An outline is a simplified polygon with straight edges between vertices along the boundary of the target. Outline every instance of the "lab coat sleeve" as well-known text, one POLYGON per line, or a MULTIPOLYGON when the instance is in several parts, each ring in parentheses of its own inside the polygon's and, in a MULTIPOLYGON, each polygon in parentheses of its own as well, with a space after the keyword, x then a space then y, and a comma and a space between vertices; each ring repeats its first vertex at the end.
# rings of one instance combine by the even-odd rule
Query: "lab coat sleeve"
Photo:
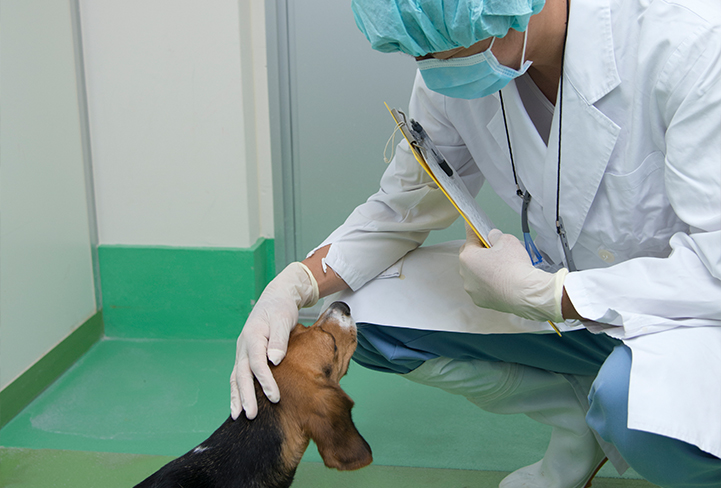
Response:
MULTIPOLYGON (((361 287, 410 251, 422 244, 431 230, 446 228, 456 220, 458 213, 442 192, 432 181, 415 159, 407 143, 404 139, 397 147, 395 156, 382 176, 379 191, 355 209, 345 222, 311 253, 323 246, 331 245, 324 262, 354 290, 361 287)), ((409 116, 422 124, 450 164, 461 176, 472 194, 477 194, 482 184, 482 177, 460 137, 443 113, 444 103, 443 97, 429 91, 417 76, 410 102, 409 116)))
POLYGON ((635 258, 608 268, 581 271, 569 274, 565 282, 566 292, 579 313, 590 320, 622 327, 605 329, 607 333, 623 339, 681 326, 721 326, 721 41, 721 33, 717 27, 702 35, 668 62, 658 83, 656 97, 667 128, 665 132, 665 167, 664 180, 666 196, 677 216, 690 226, 688 232, 678 233, 670 239, 671 253, 667 258, 635 258))

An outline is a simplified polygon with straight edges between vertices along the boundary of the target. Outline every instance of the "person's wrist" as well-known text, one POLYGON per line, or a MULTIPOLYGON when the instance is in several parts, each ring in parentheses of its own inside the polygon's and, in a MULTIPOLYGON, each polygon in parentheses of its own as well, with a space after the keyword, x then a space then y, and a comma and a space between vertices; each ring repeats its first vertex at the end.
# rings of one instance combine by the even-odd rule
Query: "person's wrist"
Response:
POLYGON ((299 275, 301 283, 298 289, 300 299, 298 303, 298 308, 306 308, 314 306, 319 301, 319 287, 317 281, 308 266, 301 262, 295 262, 290 265, 297 268, 297 274, 299 275))
POLYGON ((565 268, 555 273, 546 272, 535 268, 528 277, 533 276, 527 283, 529 287, 524 299, 524 306, 514 313, 522 317, 530 320, 560 322, 564 321, 562 310, 563 283, 568 272, 565 268))
POLYGON ((562 313, 565 320, 586 320, 578 312, 573 304, 564 287, 562 294, 562 313))
POLYGON ((553 274, 553 304, 552 317, 548 318, 553 322, 562 322, 565 320, 563 312, 563 307, 564 285, 565 279, 569 272, 566 268, 562 268, 553 274))

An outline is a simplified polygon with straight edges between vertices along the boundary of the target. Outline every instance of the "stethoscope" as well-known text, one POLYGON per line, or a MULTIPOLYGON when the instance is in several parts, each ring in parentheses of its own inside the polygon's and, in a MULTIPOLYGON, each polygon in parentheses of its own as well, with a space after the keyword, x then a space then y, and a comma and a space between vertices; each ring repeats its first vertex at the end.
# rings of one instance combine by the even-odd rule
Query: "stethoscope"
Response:
MULTIPOLYGON (((557 234, 561 243, 567 268, 571 271, 576 271, 577 269, 573 260, 562 218, 560 214, 560 190, 562 126, 563 100, 564 76, 563 72, 565 57, 565 51, 570 10, 569 0, 567 0, 566 29, 564 36, 561 61, 561 75, 559 83, 559 97, 558 101, 559 119, 558 153, 557 168, 555 222, 557 234)), ((528 209, 532 197, 528 191, 523 191, 519 184, 511 144, 502 92, 499 90, 499 94, 509 154, 517 195, 522 198, 521 225, 524 238, 524 244, 534 266, 539 267, 545 264, 542 256, 536 247, 530 234, 530 228, 528 224, 528 209)))

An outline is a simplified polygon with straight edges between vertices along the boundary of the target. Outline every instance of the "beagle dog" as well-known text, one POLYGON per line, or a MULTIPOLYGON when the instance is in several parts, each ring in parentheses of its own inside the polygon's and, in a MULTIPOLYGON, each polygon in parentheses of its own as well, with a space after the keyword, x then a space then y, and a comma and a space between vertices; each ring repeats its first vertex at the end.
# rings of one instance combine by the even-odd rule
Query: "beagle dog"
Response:
POLYGON ((268 401, 256 380, 255 385, 258 402, 258 414, 254 420, 248 420, 243 413, 235 422, 230 417, 205 441, 184 455, 172 461, 143 481, 135 488, 191 488, 230 487, 275 488, 288 487, 292 483, 296 469, 311 438, 315 442, 326 466, 342 470, 360 469, 373 461, 370 447, 357 430, 351 418, 352 400, 340 387, 339 381, 346 373, 357 342, 355 324, 350 315, 350 308, 344 302, 334 302, 321 316, 316 323, 308 327, 298 324, 290 334, 287 355, 278 366, 270 366, 281 393, 281 402, 274 404, 268 401))

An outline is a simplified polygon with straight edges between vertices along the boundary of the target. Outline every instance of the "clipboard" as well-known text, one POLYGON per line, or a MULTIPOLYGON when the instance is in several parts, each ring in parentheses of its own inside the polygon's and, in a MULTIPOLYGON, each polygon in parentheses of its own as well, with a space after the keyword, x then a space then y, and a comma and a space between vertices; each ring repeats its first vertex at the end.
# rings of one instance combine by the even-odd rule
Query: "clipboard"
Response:
POLYGON ((474 197, 470 193, 459 175, 447 162, 423 128, 420 123, 412 119, 408 120, 404 112, 398 109, 392 109, 386 104, 399 129, 408 143, 416 159, 457 210, 478 237, 482 245, 487 248, 491 247, 487 237, 494 226, 491 220, 480 207, 474 197))
MULTIPOLYGON (((385 105, 408 143, 416 159, 419 163, 458 211, 480 240, 481 245, 487 248, 492 247, 487 237, 494 226, 490 219, 480 207, 463 182, 460 176, 450 166, 422 127, 420 123, 412 119, 408 120, 405 114, 401 110, 390 108, 386 103, 385 105)), ((562 335, 554 323, 549 320, 548 322, 557 334, 562 335)))

